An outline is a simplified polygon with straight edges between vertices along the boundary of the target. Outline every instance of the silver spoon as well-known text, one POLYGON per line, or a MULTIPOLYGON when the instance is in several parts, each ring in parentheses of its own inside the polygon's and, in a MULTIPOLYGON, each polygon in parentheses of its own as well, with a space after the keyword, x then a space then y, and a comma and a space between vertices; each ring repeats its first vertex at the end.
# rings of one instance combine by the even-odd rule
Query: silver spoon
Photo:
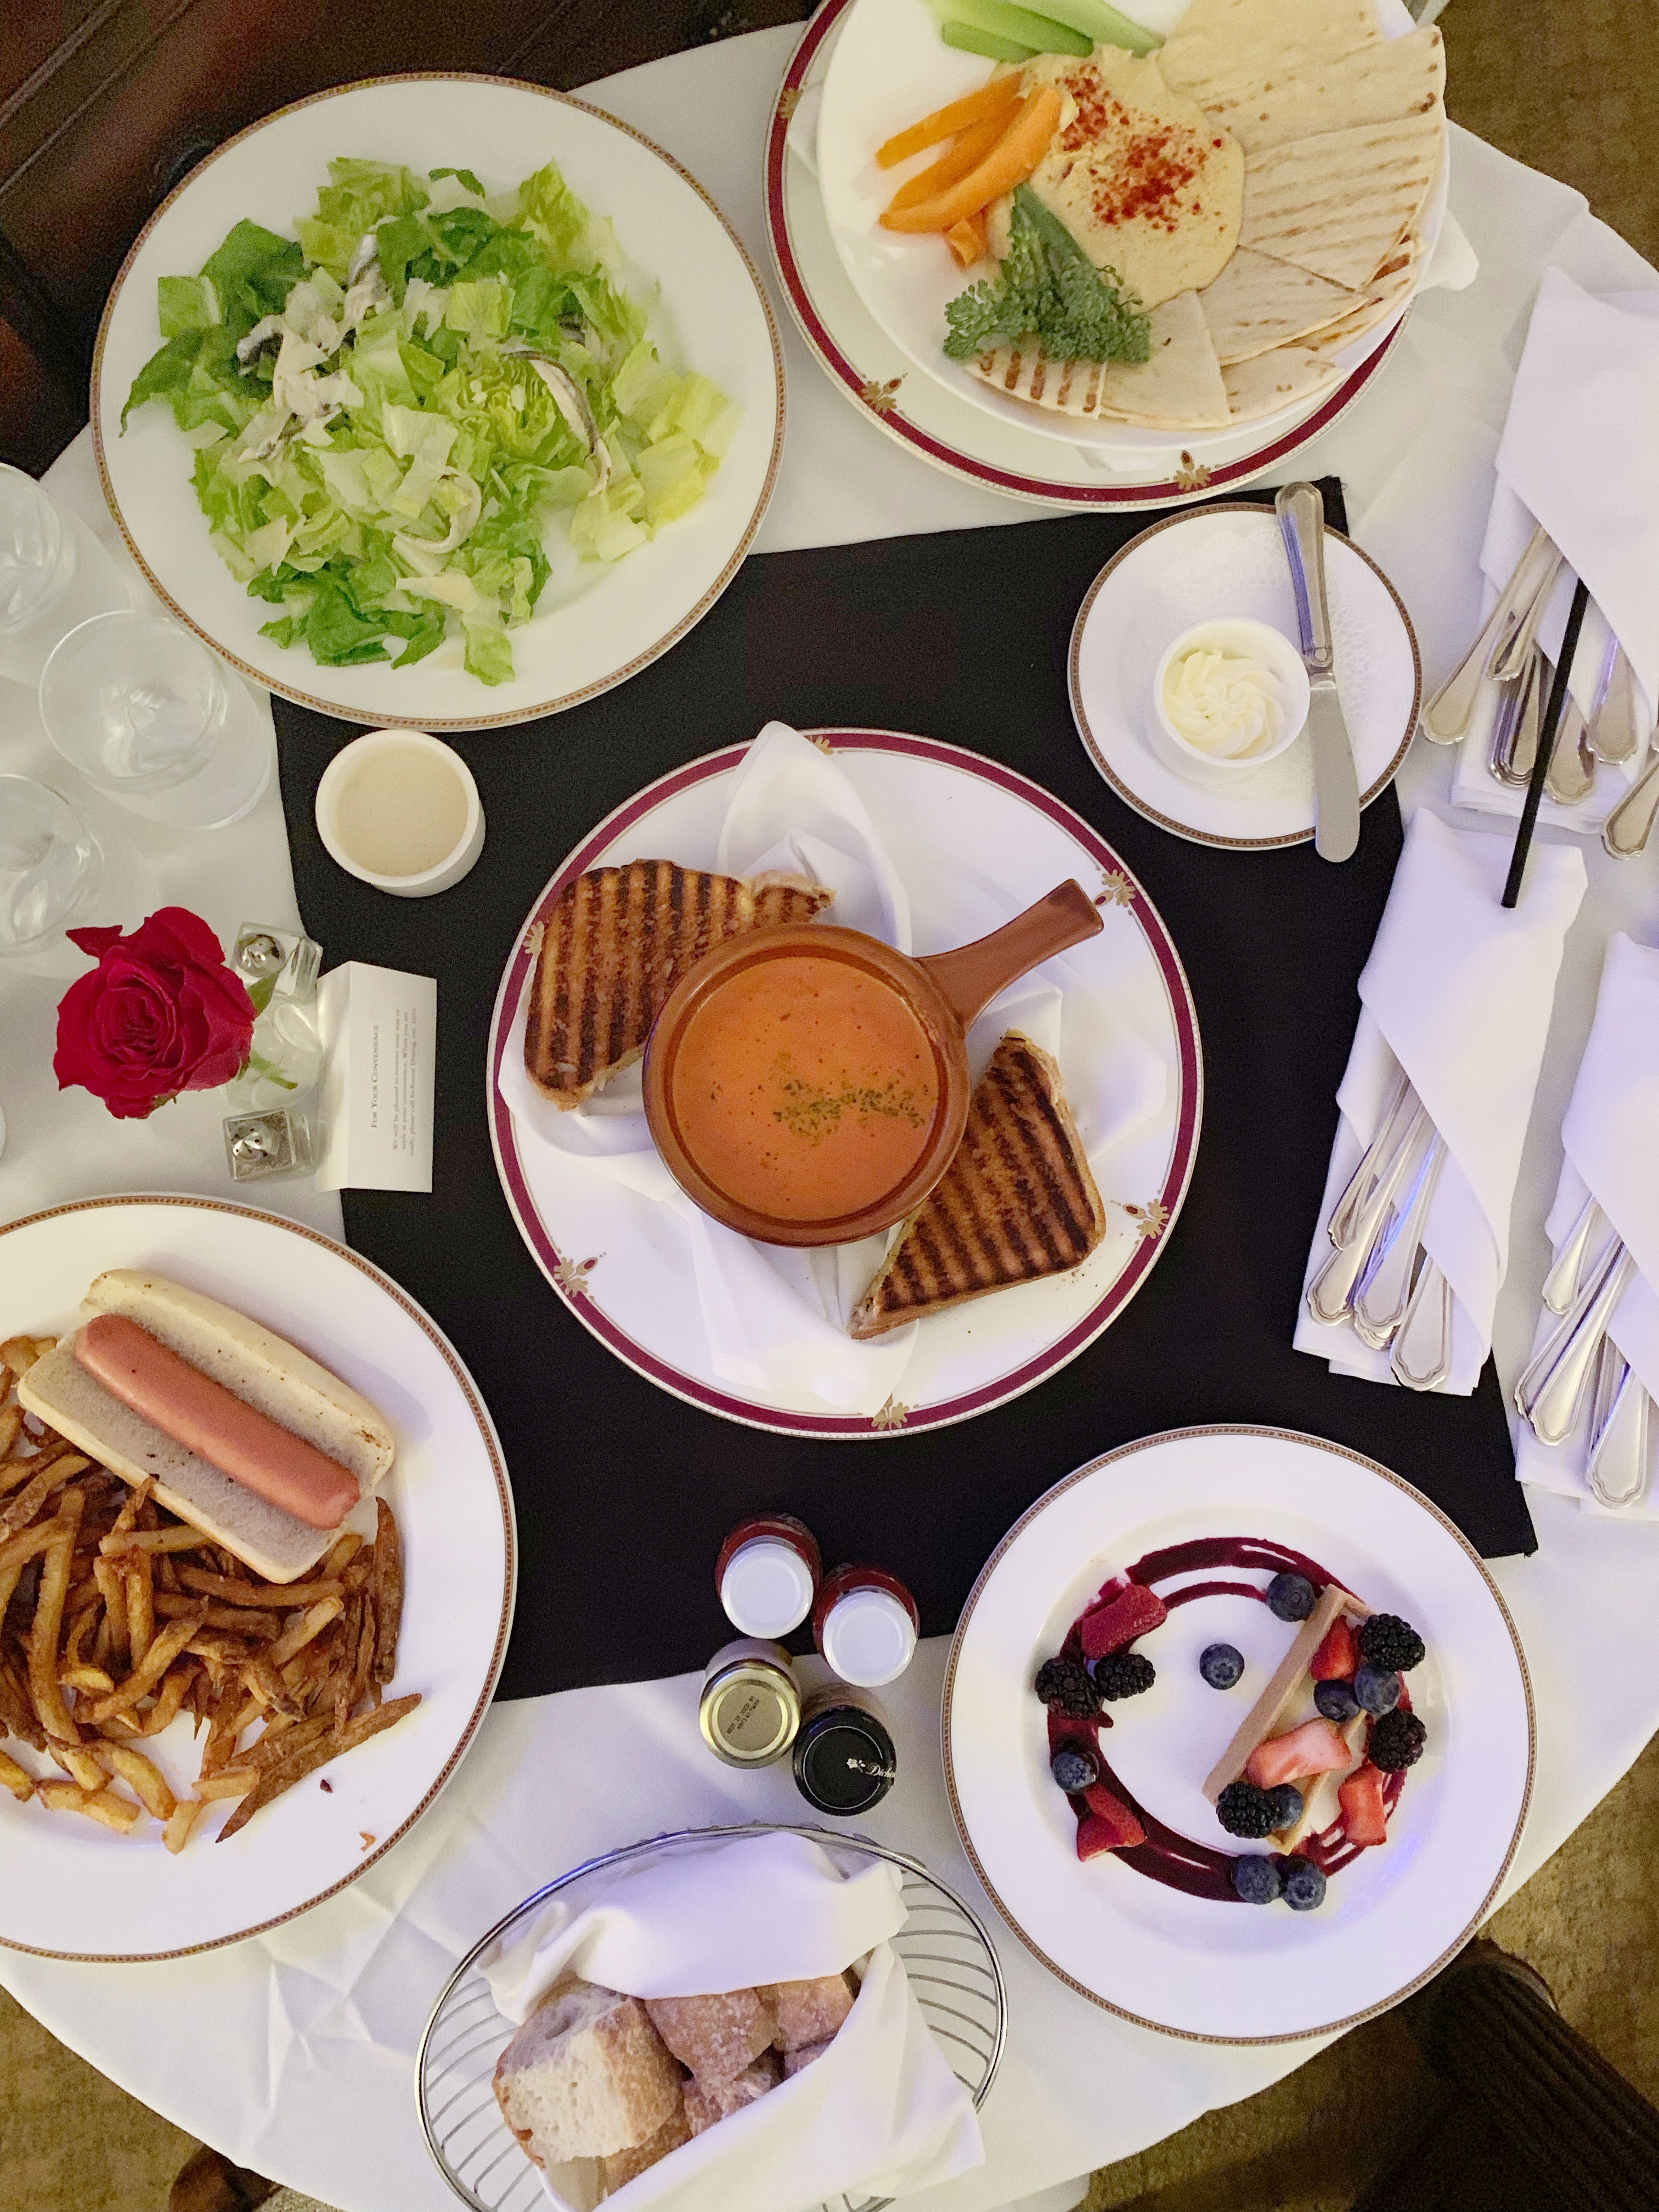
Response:
POLYGON ((1589 727, 1589 743, 1596 758, 1610 765, 1623 765, 1635 758, 1639 741, 1637 703, 1633 677, 1628 659, 1615 637, 1610 634, 1598 676, 1589 727))
POLYGON ((1425 1226, 1445 1153, 1444 1141, 1434 1132, 1391 1223, 1384 1230, 1352 1299, 1352 1322, 1357 1335, 1370 1348, 1382 1351, 1392 1343, 1407 1310, 1425 1226))
POLYGON ((1572 1431, 1606 1326, 1625 1289, 1633 1261, 1622 1240, 1615 1239, 1586 1283, 1570 1313, 1538 1352, 1516 1386, 1515 1401, 1543 1444, 1561 1444, 1572 1431))
POLYGON ((1480 689, 1488 677, 1492 657, 1510 635, 1547 559, 1553 568, 1559 557, 1540 526, 1534 533, 1482 630, 1458 666, 1423 709, 1420 720, 1425 736, 1437 744, 1456 744, 1467 732, 1480 689))
POLYGON ((1556 743, 1552 752, 1546 779, 1548 794, 1560 805, 1571 805, 1582 802, 1593 789, 1595 763, 1586 745, 1586 725, 1582 713, 1569 693, 1560 715, 1556 743))
POLYGON ((1602 827, 1601 840, 1605 849, 1613 857, 1622 859, 1635 856, 1644 849, 1659 814, 1659 755, 1656 756, 1622 799, 1611 810, 1602 827))
POLYGON ((1640 1503, 1648 1482, 1651 1401, 1631 1366, 1609 1340, 1604 1338, 1589 1448, 1588 1479, 1592 1493, 1601 1504, 1616 1509, 1640 1503))
POLYGON ((1402 1386, 1419 1391, 1436 1390, 1444 1382, 1449 1373, 1452 1327, 1452 1296, 1449 1282, 1433 1261, 1425 1256, 1394 1340, 1390 1364, 1395 1377, 1402 1386))

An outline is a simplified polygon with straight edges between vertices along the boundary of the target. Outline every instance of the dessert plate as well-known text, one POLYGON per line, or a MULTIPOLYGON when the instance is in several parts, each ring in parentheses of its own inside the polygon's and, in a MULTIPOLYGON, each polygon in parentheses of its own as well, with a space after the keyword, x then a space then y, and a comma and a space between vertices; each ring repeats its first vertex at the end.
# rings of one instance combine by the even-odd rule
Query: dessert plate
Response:
POLYGON ((323 92, 264 118, 218 147, 163 203, 138 237, 114 282, 99 331, 92 377, 91 422, 104 492, 126 544, 153 586, 179 618, 246 676, 308 708, 359 722, 440 729, 507 726, 561 711, 622 682, 666 650, 707 611, 734 575, 769 501, 782 444, 785 387, 779 336, 757 272, 731 227, 689 173, 645 137, 599 110, 543 86, 458 74, 387 77, 323 92), (744 407, 738 434, 698 506, 614 565, 579 562, 556 518, 544 538, 553 572, 529 623, 512 631, 515 674, 492 688, 465 672, 453 639, 421 662, 416 676, 383 663, 330 668, 259 635, 272 609, 247 593, 217 556, 191 486, 190 447, 163 406, 140 408, 122 435, 119 417, 134 375, 157 347, 155 278, 198 270, 238 216, 250 216, 285 236, 311 208, 330 159, 345 152, 405 163, 422 175, 437 164, 471 166, 491 191, 514 185, 553 159, 593 215, 610 218, 621 247, 653 295, 648 331, 673 366, 698 368, 744 407))
MULTIPOLYGON (((405 1719, 330 1767, 326 1794, 313 1781, 274 1801, 222 1849, 211 1811, 178 1856, 167 1855, 154 1820, 127 1837, 0 1793, 0 1944, 46 1956, 111 1962, 185 1955, 265 1931, 331 1897, 393 1848, 450 1779, 485 1713, 505 1654, 517 1576, 514 1507, 497 1437, 475 1384, 448 1340, 405 1293, 367 1261, 304 1226, 221 1201, 191 1197, 111 1197, 63 1206, 0 1228, 0 1337, 67 1328, 94 1277, 110 1267, 149 1267, 240 1308, 325 1363, 383 1411, 397 1437, 397 1459, 380 1491, 397 1515, 406 1564, 406 1590, 394 1690, 420 1692, 422 1704, 405 1719)), ((182 1796, 197 1772, 198 1747, 185 1716, 144 1747, 182 1796)))
MULTIPOLYGON (((1161 1253, 1184 1196, 1195 1154, 1201 1107, 1201 1063, 1194 1012, 1183 970, 1163 921, 1123 863, 1089 825, 1039 787, 998 763, 935 740, 874 730, 805 732, 830 746, 867 810, 910 899, 917 953, 963 943, 1072 875, 1102 907, 1105 930, 1065 957, 1063 1063, 1120 1060, 1157 1072, 1158 1103, 1130 1133, 1092 1163, 1109 1219, 1105 1237, 1080 1269, 974 1301, 924 1321, 893 1395, 870 1413, 837 1412, 822 1399, 772 1399, 720 1378, 704 1328, 690 1234, 672 1209, 603 1176, 517 1121, 500 1081, 507 1052, 522 1049, 520 1012, 539 924, 567 883, 592 866, 650 856, 711 867, 731 781, 748 747, 727 748, 662 777, 609 817, 568 857, 538 899, 501 980, 489 1046, 487 1105, 499 1173, 522 1236, 559 1297, 620 1358, 660 1387, 723 1417, 784 1433, 838 1440, 876 1439, 964 1419, 1030 1389, 1077 1356, 1122 1310, 1161 1253)), ((976 1077, 1000 1033, 1000 1014, 1030 984, 1015 986, 981 1016, 969 1038, 976 1077)))
MULTIPOLYGON (((1305 730, 1285 751, 1254 771, 1204 783, 1179 774, 1155 748, 1149 734, 1153 676, 1164 647, 1184 629, 1215 617, 1248 616, 1267 623, 1294 643, 1297 635, 1294 599, 1279 527, 1273 509, 1241 501, 1152 525, 1121 550, 1092 582, 1074 622, 1069 659, 1069 692, 1079 732, 1097 770, 1122 799, 1159 827, 1192 841, 1235 849, 1261 849, 1305 842, 1315 833, 1311 743, 1305 730)), ((1420 662, 1413 626, 1397 592, 1370 557, 1340 532, 1326 532, 1326 565, 1339 690, 1352 745, 1364 807, 1391 782, 1412 741, 1420 701, 1420 662)))
POLYGON ((1389 353, 1403 325, 1400 319, 1370 333, 1342 380, 1286 420, 1212 432, 1139 432, 1125 424, 1118 444, 1060 442, 1051 430, 1031 428, 1040 410, 1017 408, 964 376, 974 395, 921 368, 864 304, 838 254, 817 179, 817 132, 823 85, 853 0, 827 0, 814 16, 785 73, 769 131, 765 179, 768 231, 780 283, 802 335, 837 388, 905 448, 953 475, 1021 500, 1045 506, 1134 509, 1180 504, 1249 480, 1279 463, 1328 428, 1360 397, 1389 353))
MULTIPOLYGON (((1255 2043, 1338 2033, 1396 2002, 1431 1977, 1467 1941, 1488 1910, 1519 1840, 1532 1784, 1534 1722, 1525 1661, 1504 1604, 1473 1548, 1443 1513, 1394 1473, 1347 1449, 1289 1431, 1242 1425, 1176 1431, 1120 1448, 1074 1473, 1035 1504, 999 1545, 966 1602, 946 1669, 943 1725, 947 1787, 964 1847, 999 1911, 1036 1955, 1079 1993, 1138 2023, 1202 2041, 1255 2043), (1109 1855, 1079 1863, 1071 1806, 1048 1774, 1046 1712, 1031 1689, 1036 1671, 1107 1577, 1170 1545, 1215 1537, 1265 1540, 1306 1554, 1372 1608, 1402 1613, 1427 1642, 1428 1657, 1409 1676, 1413 1707, 1428 1723, 1428 1744, 1389 1822, 1388 1840, 1332 1875, 1323 1905, 1307 1914, 1186 1893, 1109 1855)), ((1109 1708, 1115 1723, 1104 1740, 1115 1772, 1147 1813, 1194 1843, 1229 1845, 1201 1787, 1295 1632, 1254 1599, 1217 1594, 1180 1607, 1139 1646, 1158 1670, 1150 1691, 1109 1708), (1244 1679, 1231 1692, 1211 1690, 1198 1674, 1199 1653, 1213 1640, 1231 1641, 1246 1658, 1244 1679)))

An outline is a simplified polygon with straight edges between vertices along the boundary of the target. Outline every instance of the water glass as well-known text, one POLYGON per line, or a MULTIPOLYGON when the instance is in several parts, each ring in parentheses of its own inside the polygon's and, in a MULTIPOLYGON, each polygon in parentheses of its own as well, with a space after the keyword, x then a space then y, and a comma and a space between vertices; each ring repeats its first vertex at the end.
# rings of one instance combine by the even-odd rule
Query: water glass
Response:
POLYGON ((128 592, 113 559, 80 519, 60 508, 32 477, 9 465, 0 465, 0 675, 32 687, 38 684, 49 653, 68 631, 95 616, 129 605, 128 592))
POLYGON ((49 787, 22 775, 0 775, 0 958, 33 958, 64 946, 64 930, 88 921, 104 881, 103 855, 96 840, 70 803, 49 787))
POLYGON ((96 787, 129 811, 172 826, 215 828, 235 822, 252 809, 269 783, 275 747, 258 709, 240 680, 181 625, 158 613, 125 611, 100 614, 64 636, 48 659, 40 684, 40 715, 54 747, 96 787))

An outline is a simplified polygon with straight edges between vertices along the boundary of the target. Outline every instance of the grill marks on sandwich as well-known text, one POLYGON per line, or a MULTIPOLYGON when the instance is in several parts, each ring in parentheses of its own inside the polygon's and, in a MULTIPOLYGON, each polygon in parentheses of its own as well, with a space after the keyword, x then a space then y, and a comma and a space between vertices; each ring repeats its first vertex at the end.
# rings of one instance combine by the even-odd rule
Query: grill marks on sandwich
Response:
POLYGON ((574 1107, 641 1053, 655 1018, 674 984, 706 952, 726 938, 762 928, 810 921, 830 902, 831 893, 799 879, 737 879, 654 859, 588 871, 564 888, 544 924, 528 1005, 525 1048, 527 1073, 560 1106, 574 1107))
POLYGON ((922 1315, 1013 1285, 1070 1271, 1088 1256, 1104 1233, 1104 1213, 1052 1058, 1017 1031, 1005 1036, 974 1095, 962 1145, 946 1175, 910 1221, 852 1318, 852 1334, 870 1338, 922 1315))

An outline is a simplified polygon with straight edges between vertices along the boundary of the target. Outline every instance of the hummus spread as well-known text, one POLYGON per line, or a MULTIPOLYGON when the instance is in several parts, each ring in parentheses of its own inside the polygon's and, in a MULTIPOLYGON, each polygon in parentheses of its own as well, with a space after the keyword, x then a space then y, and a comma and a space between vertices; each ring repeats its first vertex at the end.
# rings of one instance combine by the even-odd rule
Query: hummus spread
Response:
MULTIPOLYGON (((1086 58, 1050 54, 1035 57, 1019 73, 1027 91, 1041 82, 1055 82, 1066 96, 1060 125, 1048 150, 1028 181, 1035 195, 1058 216, 1096 267, 1109 270, 1149 309, 1188 289, 1201 289, 1217 277, 1237 246, 1242 211, 1244 159, 1243 149, 1190 98, 1167 85, 1153 57, 1138 58, 1120 48, 1103 45, 1086 58)), ((1000 255, 1008 235, 1006 202, 994 209, 990 242, 1000 255)))

